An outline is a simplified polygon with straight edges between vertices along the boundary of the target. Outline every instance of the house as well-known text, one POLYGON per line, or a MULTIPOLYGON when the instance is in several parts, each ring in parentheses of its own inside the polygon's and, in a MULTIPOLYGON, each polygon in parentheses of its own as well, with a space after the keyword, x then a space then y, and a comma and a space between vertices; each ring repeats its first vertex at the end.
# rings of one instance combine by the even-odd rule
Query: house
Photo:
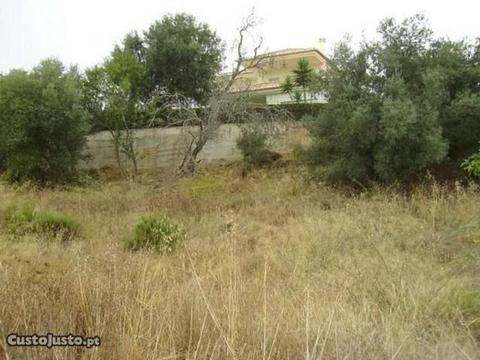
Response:
MULTIPOLYGON (((270 105, 286 104, 295 102, 291 95, 282 92, 281 85, 287 76, 291 76, 300 59, 306 59, 316 72, 325 67, 327 63, 327 58, 320 48, 291 48, 280 50, 261 55, 265 60, 261 62, 259 66, 246 70, 237 78, 229 92, 233 93, 246 92, 249 96, 252 102, 270 105)), ((307 97, 311 103, 325 103, 325 98, 320 94, 308 94, 307 97)), ((247 64, 252 59, 245 59, 243 63, 247 64)))

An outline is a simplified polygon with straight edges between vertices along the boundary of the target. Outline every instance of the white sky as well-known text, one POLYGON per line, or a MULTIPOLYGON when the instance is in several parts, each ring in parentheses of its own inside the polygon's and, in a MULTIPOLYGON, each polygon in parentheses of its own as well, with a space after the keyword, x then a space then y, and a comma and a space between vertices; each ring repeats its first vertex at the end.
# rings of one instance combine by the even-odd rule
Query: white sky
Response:
POLYGON ((272 50, 290 47, 309 47, 315 45, 318 38, 323 37, 327 39, 327 53, 346 32, 352 34, 355 40, 360 40, 363 32, 368 36, 373 34, 378 23, 383 18, 389 16, 401 18, 420 12, 426 15, 436 35, 447 36, 453 39, 480 37, 480 1, 470 0, 445 1, 441 0, 399 0, 395 1, 381 0, 298 0, 294 1, 268 0, 223 1, 217 0, 6 0, 0 0, 0 72, 6 72, 12 68, 30 68, 44 58, 54 56, 67 64, 78 64, 82 69, 101 62, 110 53, 114 44, 120 41, 126 33, 132 30, 144 31, 155 20, 168 13, 187 12, 210 25, 230 46, 242 20, 254 6, 257 16, 263 18, 263 24, 258 30, 264 38, 265 49, 272 50))

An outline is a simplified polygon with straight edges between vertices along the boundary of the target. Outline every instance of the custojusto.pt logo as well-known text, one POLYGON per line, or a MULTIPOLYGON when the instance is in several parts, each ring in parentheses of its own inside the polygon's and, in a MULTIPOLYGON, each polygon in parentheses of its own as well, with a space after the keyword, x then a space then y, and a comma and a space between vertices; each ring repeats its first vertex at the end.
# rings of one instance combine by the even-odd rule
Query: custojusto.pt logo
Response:
POLYGON ((6 340, 7 346, 37 346, 50 348, 60 346, 79 346, 89 348, 100 346, 101 340, 99 336, 86 337, 84 336, 70 334, 68 335, 57 335, 50 333, 42 335, 32 334, 34 335, 21 335, 13 333, 7 336, 6 340))

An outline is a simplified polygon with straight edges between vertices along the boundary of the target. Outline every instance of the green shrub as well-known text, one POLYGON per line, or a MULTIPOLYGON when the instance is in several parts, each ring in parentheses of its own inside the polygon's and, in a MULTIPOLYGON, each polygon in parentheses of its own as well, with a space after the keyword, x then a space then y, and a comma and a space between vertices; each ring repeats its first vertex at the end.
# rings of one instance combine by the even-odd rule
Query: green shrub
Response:
POLYGON ((11 206, 4 210, 2 215, 2 220, 5 224, 9 232, 14 234, 21 235, 33 231, 33 224, 35 216, 35 209, 29 205, 25 205, 20 208, 16 206, 11 206))
POLYGON ((151 249, 162 254, 169 254, 173 253, 178 245, 185 237, 185 232, 169 218, 165 216, 157 216, 151 215, 141 219, 141 220, 135 227, 133 236, 127 239, 125 244, 127 248, 132 250, 151 249))
POLYGON ((462 164, 462 168, 470 175, 476 177, 480 177, 480 151, 467 158, 462 164))
POLYGON ((43 212, 35 210, 31 205, 25 205, 21 207, 13 206, 6 209, 3 213, 3 221, 10 232, 16 235, 23 235, 29 233, 42 235, 51 238, 55 238, 64 241, 69 240, 78 235, 80 225, 77 221, 64 214, 55 212, 43 212))
POLYGON ((267 135, 263 132, 254 128, 244 128, 241 135, 237 140, 237 146, 242 154, 244 163, 247 168, 264 166, 270 164, 277 159, 278 159, 279 155, 271 151, 267 147, 267 135))
POLYGON ((34 218, 34 227, 36 232, 48 235, 49 236, 63 240, 63 241, 71 239, 77 235, 80 226, 78 222, 65 214, 53 212, 37 212, 34 218))

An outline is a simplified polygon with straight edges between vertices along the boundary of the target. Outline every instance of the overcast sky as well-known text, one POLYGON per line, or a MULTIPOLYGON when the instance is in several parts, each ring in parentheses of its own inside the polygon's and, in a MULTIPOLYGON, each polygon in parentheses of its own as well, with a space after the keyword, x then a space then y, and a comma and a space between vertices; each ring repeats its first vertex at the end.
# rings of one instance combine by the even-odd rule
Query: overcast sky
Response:
POLYGON ((212 0, 0 0, 0 72, 5 72, 13 68, 30 68, 44 58, 54 56, 67 64, 78 64, 82 69, 101 62, 110 52, 114 44, 120 41, 125 34, 132 30, 144 31, 154 21, 169 13, 187 12, 206 22, 230 45, 243 18, 254 6, 257 15, 263 19, 263 25, 257 30, 264 36, 264 44, 269 51, 290 47, 313 47, 319 37, 327 38, 327 53, 346 32, 352 34, 355 40, 361 39, 362 32, 369 36, 373 34, 378 23, 384 17, 402 18, 420 12, 427 16, 434 31, 439 35, 457 39, 465 37, 473 38, 480 36, 480 1, 468 0, 445 1, 439 0, 401 0, 397 1, 367 0, 360 1, 346 0, 302 0, 292 1, 270 0, 221 1, 212 0))

